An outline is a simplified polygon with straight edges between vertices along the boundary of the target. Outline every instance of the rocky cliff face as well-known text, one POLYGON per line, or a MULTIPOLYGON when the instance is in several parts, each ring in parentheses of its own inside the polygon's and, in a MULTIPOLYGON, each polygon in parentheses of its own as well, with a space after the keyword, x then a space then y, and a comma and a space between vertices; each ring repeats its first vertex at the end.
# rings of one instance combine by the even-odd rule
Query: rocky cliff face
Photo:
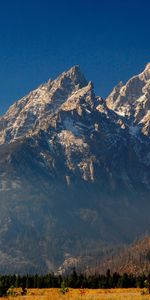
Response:
POLYGON ((93 84, 85 79, 77 65, 61 75, 55 80, 50 80, 14 104, 0 120, 0 242, 1 272, 47 272, 58 269, 66 260, 83 253, 83 249, 92 254, 93 249, 131 241, 135 237, 149 229, 150 225, 149 217, 150 177, 149 167, 150 163, 150 150, 148 114, 149 100, 149 64, 143 73, 133 78, 123 87, 121 83, 111 94, 106 101, 95 95, 93 84))

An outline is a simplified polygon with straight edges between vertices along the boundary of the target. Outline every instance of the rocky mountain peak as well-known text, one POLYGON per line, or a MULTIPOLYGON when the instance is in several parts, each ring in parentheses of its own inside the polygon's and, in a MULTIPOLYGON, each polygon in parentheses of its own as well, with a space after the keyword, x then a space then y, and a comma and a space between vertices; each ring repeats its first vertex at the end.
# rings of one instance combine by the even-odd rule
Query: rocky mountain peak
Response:
POLYGON ((88 83, 80 69, 79 66, 74 66, 68 70, 69 71, 64 72, 54 80, 49 80, 47 83, 43 84, 23 98, 10 107, 8 111, 0 120, 0 144, 13 141, 19 138, 24 136, 31 135, 34 130, 43 126, 46 122, 50 122, 51 118, 62 109, 63 105, 65 108, 69 107, 73 107, 77 109, 77 105, 81 114, 82 109, 77 104, 77 102, 84 103, 83 98, 85 98, 86 105, 90 105, 90 107, 93 107, 94 95, 93 88, 93 84, 90 82, 88 83), (82 97, 81 101, 78 100, 82 97))
POLYGON ((115 111, 118 115, 122 115, 128 119, 130 124, 135 126, 136 125, 142 126, 142 132, 146 135, 150 134, 149 133, 150 121, 149 115, 150 105, 150 64, 149 62, 143 72, 129 79, 125 85, 115 88, 106 100, 107 106, 111 109, 115 111))
POLYGON ((75 66, 74 66, 67 71, 62 73, 55 81, 55 83, 57 82, 64 88, 70 88, 70 86, 78 88, 81 88, 87 85, 88 83, 84 75, 81 71, 79 66, 77 65, 75 66))

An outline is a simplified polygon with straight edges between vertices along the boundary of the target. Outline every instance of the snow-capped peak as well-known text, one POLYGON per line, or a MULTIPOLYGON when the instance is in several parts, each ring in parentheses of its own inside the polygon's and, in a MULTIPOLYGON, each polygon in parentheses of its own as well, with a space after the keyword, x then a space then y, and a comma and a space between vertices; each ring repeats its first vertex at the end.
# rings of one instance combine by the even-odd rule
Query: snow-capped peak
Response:
POLYGON ((75 66, 67 71, 62 73, 59 77, 54 80, 49 80, 47 83, 43 84, 23 98, 12 105, 6 114, 0 120, 0 143, 9 142, 13 140, 27 135, 36 128, 41 126, 47 119, 49 120, 68 100, 70 98, 75 95, 74 102, 76 98, 82 96, 79 94, 85 94, 87 89, 88 90, 92 89, 92 84, 89 84, 80 70, 79 66, 75 66))
POLYGON ((111 109, 115 111, 118 115, 121 115, 125 117, 137 125, 139 124, 143 126, 143 132, 144 134, 148 134, 147 130, 148 126, 147 127, 147 121, 145 126, 145 120, 149 120, 149 124, 150 122, 149 116, 150 104, 150 63, 148 63, 145 68, 143 72, 133 77, 123 86, 113 90, 113 91, 108 97, 106 100, 107 106, 111 109))

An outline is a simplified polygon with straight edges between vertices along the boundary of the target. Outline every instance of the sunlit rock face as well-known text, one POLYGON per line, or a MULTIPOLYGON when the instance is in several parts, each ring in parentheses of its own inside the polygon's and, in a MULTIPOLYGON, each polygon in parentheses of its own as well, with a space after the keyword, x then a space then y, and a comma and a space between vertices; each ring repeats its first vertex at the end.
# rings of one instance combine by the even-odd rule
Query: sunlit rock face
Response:
POLYGON ((106 100, 107 106, 111 109, 115 111, 118 115, 125 116, 129 121, 130 119, 130 124, 135 127, 135 131, 136 131, 136 127, 134 126, 138 126, 141 130, 144 135, 149 135, 150 119, 150 62, 146 67, 143 72, 138 75, 131 78, 125 85, 121 84, 120 84, 116 87, 114 89, 111 94, 110 94, 106 100))

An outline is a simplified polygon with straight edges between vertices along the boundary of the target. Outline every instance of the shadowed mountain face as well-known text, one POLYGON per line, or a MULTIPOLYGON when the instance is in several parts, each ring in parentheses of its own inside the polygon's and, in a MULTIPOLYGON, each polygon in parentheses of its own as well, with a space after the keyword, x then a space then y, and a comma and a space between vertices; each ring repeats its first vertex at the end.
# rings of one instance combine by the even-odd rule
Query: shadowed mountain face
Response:
POLYGON ((77 65, 61 75, 55 80, 50 80, 31 93, 14 104, 5 115, 0 118, 0 265, 1 273, 30 273, 55 271, 68 259, 82 255, 83 249, 90 253, 96 249, 129 242, 150 228, 149 212, 150 208, 150 145, 148 125, 149 81, 149 64, 143 73, 136 77, 136 84, 132 83, 132 78, 125 87, 118 86, 106 100, 95 96, 93 84, 85 79, 77 65), (120 113, 121 106, 120 101, 135 109, 130 109, 130 114, 120 113), (140 113, 141 119, 137 121, 135 110, 142 101, 140 113), (146 97, 146 107, 140 97, 146 97), (147 120, 146 126, 142 118, 147 120), (134 99, 130 96, 134 95, 134 99))

